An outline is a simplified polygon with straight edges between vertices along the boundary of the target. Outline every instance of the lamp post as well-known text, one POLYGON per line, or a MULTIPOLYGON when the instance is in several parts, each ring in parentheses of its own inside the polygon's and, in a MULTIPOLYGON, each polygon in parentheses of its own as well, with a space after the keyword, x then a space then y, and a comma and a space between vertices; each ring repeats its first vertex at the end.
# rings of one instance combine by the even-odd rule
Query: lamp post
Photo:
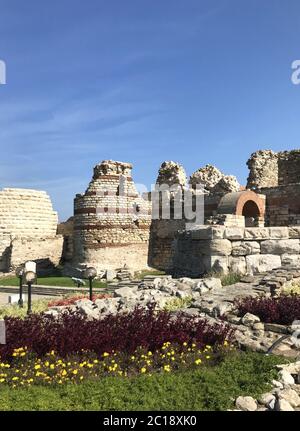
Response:
POLYGON ((97 272, 95 268, 93 267, 88 267, 84 272, 84 277, 89 280, 89 298, 92 302, 93 298, 93 279, 97 276, 97 272))
POLYGON ((16 275, 19 279, 19 297, 18 304, 20 308, 22 308, 24 303, 23 298, 23 277, 24 271, 23 267, 18 267, 16 271, 16 275))
POLYGON ((25 274, 25 280, 28 287, 28 306, 27 313, 28 315, 31 314, 32 310, 32 302, 31 298, 32 294, 31 289, 32 285, 34 282, 36 278, 36 273, 32 271, 27 271, 25 274))

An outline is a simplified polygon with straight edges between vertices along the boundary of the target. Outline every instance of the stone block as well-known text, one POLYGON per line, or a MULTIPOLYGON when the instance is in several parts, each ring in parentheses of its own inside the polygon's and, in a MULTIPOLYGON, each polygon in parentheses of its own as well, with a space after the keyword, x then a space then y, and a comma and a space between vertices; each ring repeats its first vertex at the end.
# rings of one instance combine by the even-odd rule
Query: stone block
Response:
POLYGON ((243 275, 246 274, 246 262, 245 258, 241 256, 239 257, 234 257, 230 256, 229 259, 229 270, 232 272, 243 275))
POLYGON ((289 227, 288 228, 289 238, 294 239, 299 239, 300 237, 300 226, 291 226, 289 227))
POLYGON ((202 227, 195 229, 190 230, 191 238, 194 240, 204 240, 223 239, 224 237, 225 227, 223 226, 204 226, 206 227, 202 227))
POLYGON ((243 239, 244 237, 244 228, 240 227, 227 227, 225 231, 225 238, 231 240, 236 240, 243 239))
POLYGON ((244 256, 254 254, 260 254, 260 243, 256 241, 236 241, 232 242, 232 255, 235 256, 244 256))
POLYGON ((264 254, 274 254, 278 255, 287 254, 295 254, 299 253, 300 250, 299 241, 298 239, 285 239, 279 240, 270 240, 262 241, 261 244, 261 253, 264 254))
POLYGON ((229 269, 228 264, 229 264, 227 256, 204 256, 203 258, 203 262, 205 269, 206 272, 211 272, 222 273, 227 274, 229 269))
POLYGON ((246 256, 246 259, 247 273, 251 275, 258 273, 266 272, 279 267, 281 266, 281 260, 279 255, 275 255, 265 254, 263 255, 252 255, 246 256))
POLYGON ((270 227, 269 230, 269 239, 287 239, 289 238, 289 234, 288 227, 270 227))
POLYGON ((117 276, 117 272, 114 270, 107 270, 105 276, 106 280, 109 281, 113 281, 117 276))
POLYGON ((286 265, 299 266, 300 262, 300 255, 298 254, 283 254, 282 256, 281 254, 281 259, 282 265, 286 265))
POLYGON ((225 256, 229 256, 231 253, 232 248, 231 243, 232 242, 226 239, 217 239, 209 242, 208 246, 209 252, 209 254, 214 255, 225 256))
POLYGON ((265 227, 247 227, 249 228, 245 228, 244 234, 244 238, 250 240, 269 239, 269 229, 265 227))

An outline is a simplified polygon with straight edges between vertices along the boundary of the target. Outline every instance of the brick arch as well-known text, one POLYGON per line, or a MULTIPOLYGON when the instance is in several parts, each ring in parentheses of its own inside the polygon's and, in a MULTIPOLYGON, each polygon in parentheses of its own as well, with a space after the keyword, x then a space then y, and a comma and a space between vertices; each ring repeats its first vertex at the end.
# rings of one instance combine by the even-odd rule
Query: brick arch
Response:
POLYGON ((254 215, 256 208, 257 210, 257 215, 259 218, 263 218, 265 214, 265 199, 261 196, 254 192, 250 190, 247 190, 238 192, 230 193, 223 196, 218 206, 218 214, 227 214, 242 215, 247 216, 246 211, 248 211, 250 217, 254 215))

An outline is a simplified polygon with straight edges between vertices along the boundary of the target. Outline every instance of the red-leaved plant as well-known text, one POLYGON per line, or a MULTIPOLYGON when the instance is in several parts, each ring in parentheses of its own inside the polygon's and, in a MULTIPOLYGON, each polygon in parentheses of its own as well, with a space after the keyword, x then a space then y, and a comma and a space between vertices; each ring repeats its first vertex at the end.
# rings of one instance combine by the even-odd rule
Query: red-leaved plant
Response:
POLYGON ((193 316, 187 317, 182 316, 172 317, 170 313, 164 311, 156 313, 153 307, 146 309, 137 307, 133 312, 126 314, 108 315, 104 319, 90 321, 78 313, 64 312, 59 319, 43 314, 34 314, 24 319, 13 317, 6 317, 7 339, 7 344, 0 347, 0 355, 2 360, 11 360, 13 349, 27 346, 28 350, 35 352, 40 357, 53 350, 61 357, 65 357, 71 354, 80 353, 84 350, 94 352, 99 356, 106 352, 120 352, 133 353, 139 346, 153 351, 161 347, 163 343, 168 341, 181 344, 186 343, 196 343, 200 346, 210 345, 214 346, 223 344, 225 340, 231 341, 234 332, 227 324, 211 325, 205 320, 199 320, 193 316))
POLYGON ((275 323, 285 325, 291 325, 296 320, 300 320, 300 296, 296 294, 289 295, 281 295, 275 298, 269 298, 261 297, 257 298, 249 297, 234 301, 238 310, 239 316, 243 316, 248 312, 258 316, 264 323, 275 323))
MULTIPOLYGON (((69 297, 50 301, 48 304, 48 307, 61 306, 66 306, 75 304, 75 303, 77 300, 88 299, 90 298, 86 295, 76 295, 69 297)), ((108 294, 96 294, 98 295, 93 295, 93 301, 95 301, 97 299, 102 299, 109 298, 112 296, 108 294)))

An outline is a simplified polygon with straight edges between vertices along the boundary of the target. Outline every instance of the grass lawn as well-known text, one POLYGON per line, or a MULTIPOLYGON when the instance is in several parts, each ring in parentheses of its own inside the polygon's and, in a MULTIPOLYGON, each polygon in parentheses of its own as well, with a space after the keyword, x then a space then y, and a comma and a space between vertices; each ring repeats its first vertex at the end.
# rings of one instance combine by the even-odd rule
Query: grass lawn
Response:
POLYGON ((256 397, 270 389, 268 382, 277 376, 275 365, 284 362, 283 358, 248 352, 250 353, 235 353, 228 355, 220 365, 204 368, 200 368, 195 371, 184 371, 167 374, 140 375, 135 377, 107 377, 97 380, 87 380, 78 385, 72 384, 53 386, 34 386, 27 388, 11 388, 0 384, 0 410, 78 410, 82 411, 101 410, 117 411, 122 410, 171 410, 175 411, 186 410, 224 410, 233 408, 235 398, 241 395, 248 395, 256 397))
MULTIPOLYGON (((73 287, 77 287, 74 283, 70 277, 56 276, 50 276, 46 277, 39 277, 37 281, 37 284, 49 286, 73 287)), ((13 277, 6 277, 0 278, 0 285, 5 286, 19 286, 19 280, 17 277, 11 276, 13 277)), ((93 287, 98 288, 104 288, 108 285, 107 284, 106 282, 101 282, 97 280, 96 279, 93 283, 93 287)), ((88 287, 88 281, 86 280, 85 279, 86 285, 85 287, 88 287)))
POLYGON ((140 280, 147 276, 154 276, 158 277, 167 274, 163 271, 155 270, 156 269, 152 269, 150 270, 146 270, 138 271, 134 273, 134 278, 140 280))

